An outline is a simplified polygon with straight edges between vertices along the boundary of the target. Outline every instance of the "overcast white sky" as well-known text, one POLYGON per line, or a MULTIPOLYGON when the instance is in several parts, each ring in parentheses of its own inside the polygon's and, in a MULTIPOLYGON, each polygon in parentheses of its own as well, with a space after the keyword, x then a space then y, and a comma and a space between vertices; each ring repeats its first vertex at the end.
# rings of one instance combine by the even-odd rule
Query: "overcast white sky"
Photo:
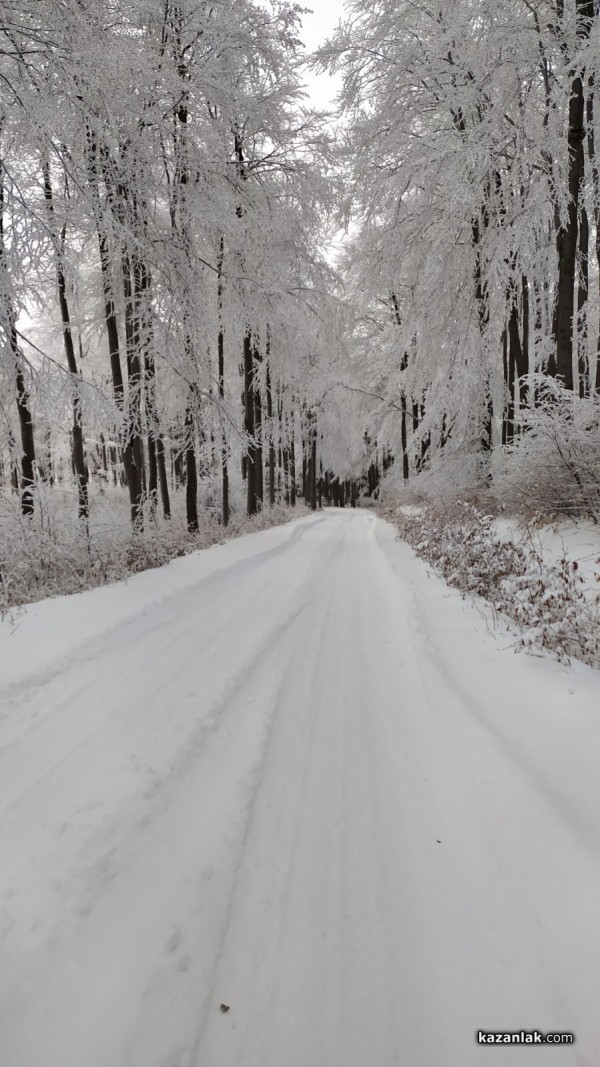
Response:
MULTIPOLYGON (((313 9, 312 13, 308 13, 303 16, 303 29, 301 35, 308 51, 313 51, 318 48, 333 31, 344 14, 344 0, 304 0, 313 9)), ((331 105, 338 88, 338 78, 332 78, 328 75, 318 75, 309 72, 306 76, 307 87, 310 93, 310 100, 315 107, 326 109, 331 105)))

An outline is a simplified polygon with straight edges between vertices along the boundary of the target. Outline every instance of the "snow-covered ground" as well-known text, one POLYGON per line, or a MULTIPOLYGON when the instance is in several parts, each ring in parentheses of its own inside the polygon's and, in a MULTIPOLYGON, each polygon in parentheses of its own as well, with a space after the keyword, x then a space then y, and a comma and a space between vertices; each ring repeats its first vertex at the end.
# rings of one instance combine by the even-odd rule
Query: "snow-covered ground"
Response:
POLYGON ((464 1067, 495 1062, 598 1067, 600 970, 600 802, 600 674, 514 653, 499 633, 491 635, 481 614, 443 584, 372 513, 331 511, 185 558, 121 584, 33 606, 0 624, 0 955, 0 1064, 4 1067, 464 1067), (574 1047, 488 1049, 475 1043, 476 1029, 575 1031, 574 1047))
POLYGON ((600 527, 589 519, 575 518, 530 528, 521 524, 515 519, 501 517, 495 520, 494 528, 499 537, 532 546, 539 549, 545 561, 549 563, 558 563, 563 557, 576 563, 587 585, 594 589, 600 589, 600 527))

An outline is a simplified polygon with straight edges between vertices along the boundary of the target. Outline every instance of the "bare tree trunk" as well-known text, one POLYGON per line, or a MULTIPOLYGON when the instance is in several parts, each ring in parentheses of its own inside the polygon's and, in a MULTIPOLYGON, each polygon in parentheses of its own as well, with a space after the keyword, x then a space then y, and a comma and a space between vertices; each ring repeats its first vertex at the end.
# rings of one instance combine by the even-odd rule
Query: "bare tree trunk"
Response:
POLYGON ((9 427, 8 436, 8 442, 10 457, 11 487, 14 492, 18 493, 20 488, 19 479, 19 467, 15 460, 16 443, 11 429, 9 427))
POLYGON ((311 469, 310 488, 310 505, 312 510, 315 511, 317 506, 317 426, 316 415, 313 414, 311 428, 311 441, 310 464, 311 469))
MULTIPOLYGON (((489 304, 489 291, 481 249, 482 235, 488 228, 490 219, 488 206, 490 191, 488 178, 484 201, 481 208, 481 217, 472 220, 472 243, 475 253, 474 280, 475 284, 475 297, 477 309, 479 329, 482 345, 486 338, 489 322, 490 311, 489 304)), ((484 422, 481 446, 484 451, 489 450, 492 446, 492 422, 493 416, 491 398, 488 392, 487 403, 487 408, 484 422)))
POLYGON ((407 404, 405 392, 402 390, 400 399, 401 403, 401 442, 403 470, 403 480, 409 481, 409 462, 407 440, 407 404))
POLYGON ((508 395, 508 400, 503 420, 502 431, 502 444, 505 445, 513 439, 514 433, 514 393, 513 370, 509 356, 508 335, 507 329, 503 329, 502 339, 503 376, 508 395))
POLYGON ((11 302, 6 257, 4 226, 5 186, 4 178, 5 174, 4 165, 0 159, 0 275, 4 275, 1 297, 1 317, 0 324, 7 336, 8 347, 14 362, 16 401, 19 420, 21 440, 21 511, 24 516, 32 516, 34 512, 35 452, 34 432, 30 400, 25 380, 23 357, 18 342, 15 313, 11 302))
POLYGON ((247 514, 251 516, 257 513, 256 466, 255 417, 253 353, 250 333, 248 328, 244 336, 243 350, 244 354, 244 426, 247 440, 246 451, 247 514))
MULTIPOLYGON (((224 290, 223 273, 224 251, 224 239, 221 237, 218 266, 218 383, 219 399, 223 410, 225 394, 224 343, 223 300, 224 290)), ((222 488, 222 515, 223 525, 227 526, 229 522, 229 492, 228 453, 224 417, 224 413, 222 409, 221 414, 222 425, 221 436, 221 466, 222 488)))
MULTIPOLYGON (((594 113, 595 97, 595 82, 593 74, 588 80, 588 91, 586 108, 588 156, 590 164, 592 183, 593 211, 595 235, 595 249, 598 268, 598 282, 600 288, 600 168, 595 150, 594 113)), ((589 367, 590 387, 596 391, 600 391, 600 325, 599 332, 596 342, 595 366, 589 367)))
POLYGON ((143 526, 143 506, 144 470, 143 448, 141 434, 141 401, 142 379, 139 345, 139 324, 138 309, 134 305, 134 287, 132 277, 135 269, 127 253, 123 251, 122 259, 123 285, 125 308, 125 330, 128 377, 128 390, 124 453, 127 458, 128 478, 131 506, 131 518, 134 529, 141 530, 143 526))
POLYGON ((264 499, 263 459, 262 436, 262 402, 260 388, 257 376, 257 371, 260 360, 258 352, 254 351, 254 423, 256 478, 256 487, 257 509, 262 510, 264 499))
POLYGON ((577 308, 577 347, 578 389, 580 397, 589 395, 590 387, 590 379, 587 355, 587 341, 588 337, 587 316, 587 310, 589 290, 589 224, 586 208, 582 204, 580 212, 579 230, 577 308))
POLYGON ((269 477, 269 503, 272 508, 275 503, 275 451, 272 398, 272 389, 269 365, 267 361, 266 375, 267 416, 269 421, 269 457, 268 461, 269 477))
POLYGON ((166 467, 164 443, 162 438, 159 434, 156 441, 156 451, 159 483, 164 519, 170 519, 171 515, 170 500, 166 467))
MULTIPOLYGON (((521 380, 528 372, 528 365, 521 337, 517 289, 513 283, 510 283, 507 294, 508 314, 508 325, 503 337, 503 346, 508 339, 508 355, 504 357, 505 367, 505 380, 509 396, 508 410, 505 439, 507 443, 513 439, 515 430, 515 400, 516 382, 521 380)), ((526 335, 524 325, 523 332, 524 339, 526 335)))
MULTIPOLYGON (((401 441, 403 468, 403 480, 409 481, 409 462, 407 442, 407 402, 405 390, 401 385, 400 401, 401 413, 401 441)), ((392 293, 391 298, 397 326, 401 327, 401 320, 399 303, 396 294, 392 293)), ((408 365, 408 352, 405 352, 402 358, 400 370, 405 371, 408 365)))
POLYGON ((560 230, 558 236, 558 278, 556 312, 556 373, 567 389, 573 389, 573 333, 574 293, 578 239, 578 218, 580 191, 584 168, 583 155, 583 90, 581 78, 577 77, 573 80, 569 112, 569 129, 568 140, 569 152, 568 185, 569 198, 567 223, 560 230))
MULTIPOLYGON (((529 337, 530 331, 530 305, 529 282, 526 275, 522 275, 521 285, 522 295, 522 341, 521 345, 522 353, 522 366, 521 377, 530 373, 530 341, 529 337)), ((527 388, 521 379, 519 385, 520 404, 523 406, 528 402, 528 393, 527 388)))
MULTIPOLYGON (((568 194, 569 198, 566 224, 559 229, 557 242, 558 252, 558 278, 556 312, 556 373, 568 390, 573 388, 574 291, 576 276, 580 206, 584 176, 584 145, 585 135, 584 122, 585 106, 582 70, 573 70, 568 112, 568 194)), ((577 35, 582 44, 588 39, 595 14, 595 0, 576 0, 577 24, 577 35)))
MULTIPOLYGON (((104 306, 104 314, 107 336, 114 398, 125 424, 126 419, 124 381, 121 363, 119 334, 112 275, 111 252, 107 226, 100 200, 98 164, 98 149, 95 136, 88 124, 87 129, 87 168, 98 239, 104 306)), ((128 489, 132 522, 135 524, 138 507, 137 499, 136 473, 133 463, 132 449, 127 440, 127 432, 124 424, 120 434, 124 479, 128 489)))
POLYGON ((79 393, 79 377, 73 342, 64 265, 64 250, 66 234, 66 223, 63 227, 59 238, 54 228, 54 209, 50 167, 46 160, 43 167, 44 189, 56 259, 57 285, 62 324, 64 350, 72 382, 72 405, 73 415, 72 438, 72 456, 78 491, 78 517, 87 521, 89 514, 88 486, 89 476, 85 458, 85 449, 81 413, 81 403, 79 393))
POLYGON ((186 436, 185 445, 186 480, 186 507, 187 527, 190 532, 196 532, 199 526, 197 502, 198 488, 198 479, 195 446, 195 419, 194 414, 195 398, 192 394, 189 400, 185 416, 185 432, 186 436))
POLYGON ((290 437, 289 456, 290 499, 290 505, 295 508, 296 505, 296 468, 295 449, 294 430, 293 421, 292 421, 290 437))

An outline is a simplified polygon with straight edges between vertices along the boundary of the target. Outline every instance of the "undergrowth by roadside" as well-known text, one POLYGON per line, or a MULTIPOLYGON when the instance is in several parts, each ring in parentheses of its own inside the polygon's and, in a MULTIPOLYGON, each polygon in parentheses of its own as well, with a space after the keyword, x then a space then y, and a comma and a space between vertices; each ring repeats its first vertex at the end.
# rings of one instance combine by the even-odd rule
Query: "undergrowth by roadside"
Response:
POLYGON ((190 534, 186 527, 184 514, 177 508, 171 520, 149 518, 142 533, 133 534, 128 522, 127 506, 119 498, 94 501, 90 524, 74 521, 72 507, 66 507, 56 494, 39 501, 34 518, 23 517, 12 498, 0 497, 0 615, 17 607, 49 597, 76 593, 125 578, 135 573, 164 565, 173 559, 241 535, 282 524, 307 513, 302 503, 294 509, 279 504, 249 519, 244 515, 234 515, 228 527, 223 527, 212 510, 202 513, 198 533, 190 534))
POLYGON ((452 586, 466 595, 482 598, 490 603, 493 609, 519 625, 519 646, 529 649, 545 649, 561 662, 576 658, 593 667, 600 668, 600 595, 586 584, 576 564, 564 557, 556 565, 545 562, 532 534, 520 543, 501 539, 493 529, 494 517, 465 502, 448 515, 432 507, 416 508, 388 507, 382 515, 398 528, 400 536, 452 586))

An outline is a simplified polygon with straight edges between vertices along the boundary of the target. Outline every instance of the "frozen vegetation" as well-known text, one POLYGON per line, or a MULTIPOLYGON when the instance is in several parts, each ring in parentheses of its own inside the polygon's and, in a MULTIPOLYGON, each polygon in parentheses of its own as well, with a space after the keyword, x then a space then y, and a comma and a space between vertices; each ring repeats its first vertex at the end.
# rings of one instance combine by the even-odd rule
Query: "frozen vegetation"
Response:
POLYGON ((288 0, 0 0, 0 1067, 476 1067, 497 1061, 477 1030, 565 1032, 560 1048, 505 1049, 503 1062, 598 1067, 600 831, 597 778, 600 753, 600 13, 596 0, 331 0, 312 14, 288 0))

